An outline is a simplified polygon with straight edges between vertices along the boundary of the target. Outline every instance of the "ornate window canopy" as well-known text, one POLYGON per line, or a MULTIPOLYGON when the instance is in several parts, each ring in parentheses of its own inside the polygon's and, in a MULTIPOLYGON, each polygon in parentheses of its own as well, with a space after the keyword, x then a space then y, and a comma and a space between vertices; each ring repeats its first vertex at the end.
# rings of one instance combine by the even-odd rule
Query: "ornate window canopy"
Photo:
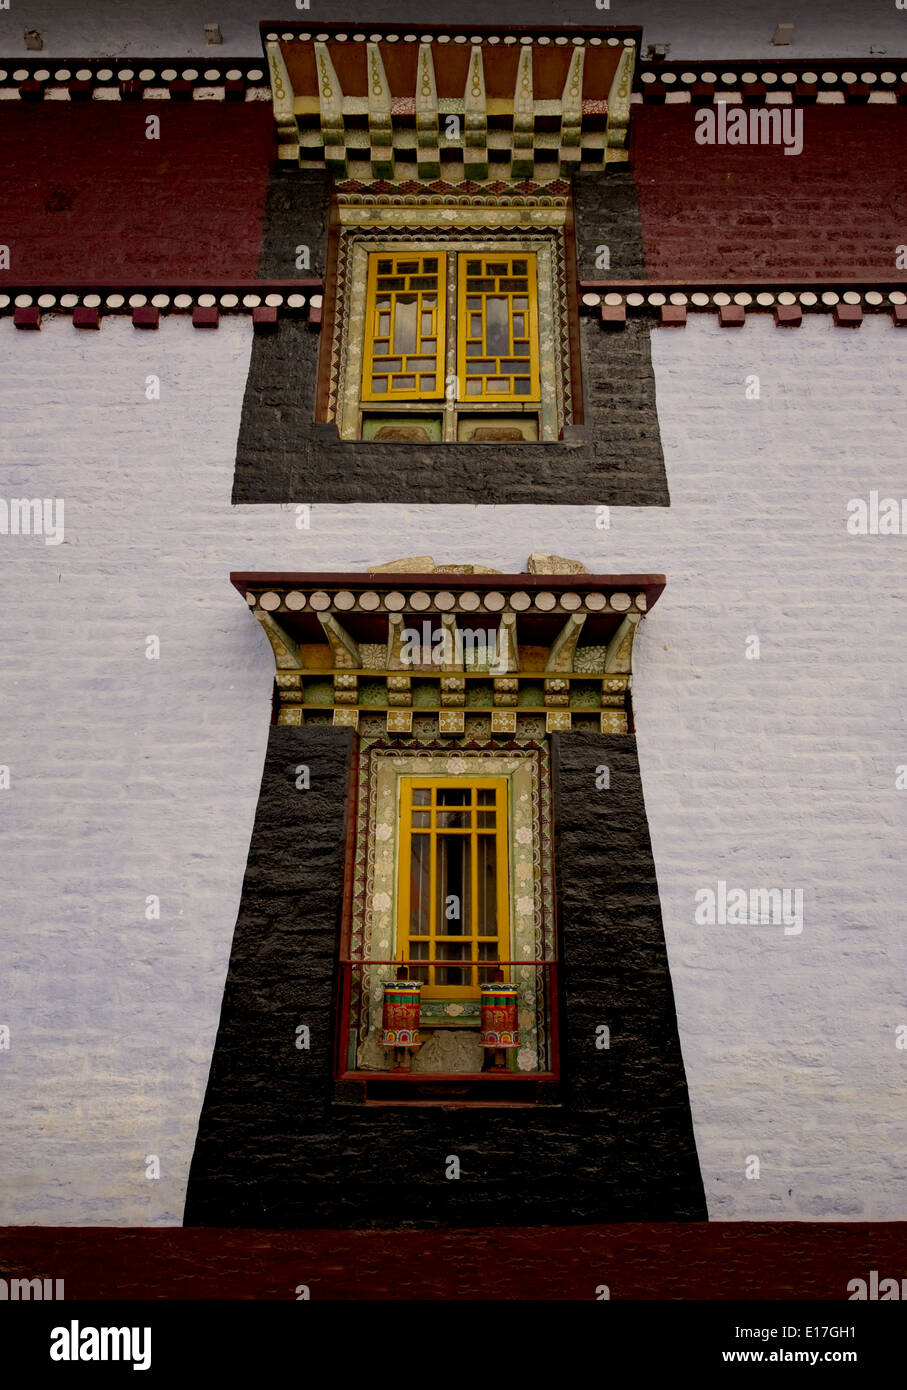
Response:
POLYGON ((366 31, 348 23, 262 23, 262 40, 269 67, 280 158, 308 167, 328 167, 336 176, 394 180, 450 177, 480 180, 498 177, 547 179, 585 170, 603 170, 610 162, 626 162, 631 88, 642 29, 575 26, 473 26, 461 33, 449 25, 370 24, 366 31))
POLYGON ((637 627, 665 586, 663 575, 594 576, 575 563, 541 556, 542 571, 508 575, 471 566, 436 568, 424 557, 365 573, 236 573, 230 576, 269 638, 277 666, 277 723, 291 725, 315 722, 360 728, 360 718, 383 720, 388 736, 411 734, 414 716, 435 723, 439 735, 467 737, 471 720, 480 719, 493 735, 580 730, 621 734, 629 731, 633 641, 637 627), (573 572, 552 572, 552 566, 569 566, 573 572))

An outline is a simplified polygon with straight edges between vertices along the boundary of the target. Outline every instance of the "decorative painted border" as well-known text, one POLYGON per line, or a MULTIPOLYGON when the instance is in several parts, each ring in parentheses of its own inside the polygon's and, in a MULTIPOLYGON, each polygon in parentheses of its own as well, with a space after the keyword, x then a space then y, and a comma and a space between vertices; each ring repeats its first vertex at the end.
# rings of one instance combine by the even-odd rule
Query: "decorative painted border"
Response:
MULTIPOLYGON (((774 281, 683 282, 610 280, 580 282, 576 290, 579 313, 599 318, 608 326, 619 326, 630 316, 653 317, 663 325, 683 325, 687 312, 717 313, 722 323, 743 323, 748 313, 773 312, 780 323, 798 322, 804 313, 833 314, 839 326, 858 326, 864 314, 889 314, 897 327, 907 326, 907 281, 892 282, 814 281, 814 287, 774 281)), ((0 289, 0 318, 13 317, 17 327, 39 329, 44 314, 69 315, 78 328, 99 328, 105 317, 131 315, 136 328, 156 328, 162 316, 190 314, 196 327, 216 327, 221 314, 251 316, 256 328, 274 327, 282 317, 306 318, 314 328, 321 324, 324 286, 320 278, 285 282, 262 281, 216 285, 207 288, 148 285, 101 286, 70 289, 32 285, 0 289)), ((561 278, 561 246, 558 238, 558 274, 561 278)))
POLYGON ((806 59, 742 60, 703 62, 641 62, 631 103, 662 104, 728 101, 749 104, 897 104, 907 100, 907 59, 886 57, 865 59, 806 59))
POLYGON ((209 100, 272 101, 272 95, 266 63, 262 59, 238 58, 216 60, 206 54, 204 58, 96 59, 0 58, 0 100, 85 100, 102 101, 209 100))

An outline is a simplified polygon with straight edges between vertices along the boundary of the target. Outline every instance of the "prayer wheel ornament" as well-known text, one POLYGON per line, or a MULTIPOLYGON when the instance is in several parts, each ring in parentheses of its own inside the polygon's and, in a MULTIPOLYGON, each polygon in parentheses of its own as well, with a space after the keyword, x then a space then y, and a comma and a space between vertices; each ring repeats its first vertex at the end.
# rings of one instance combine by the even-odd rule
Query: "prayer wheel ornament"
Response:
POLYGON ((519 1047, 518 1002, 518 991, 514 985, 499 982, 481 985, 481 1030, 479 1042, 482 1047, 496 1050, 513 1049, 519 1047))
POLYGON ((384 984, 382 1046, 401 1050, 396 1053, 395 1068, 407 1069, 410 1059, 410 1050, 421 1046, 419 1031, 421 982, 402 979, 384 984))

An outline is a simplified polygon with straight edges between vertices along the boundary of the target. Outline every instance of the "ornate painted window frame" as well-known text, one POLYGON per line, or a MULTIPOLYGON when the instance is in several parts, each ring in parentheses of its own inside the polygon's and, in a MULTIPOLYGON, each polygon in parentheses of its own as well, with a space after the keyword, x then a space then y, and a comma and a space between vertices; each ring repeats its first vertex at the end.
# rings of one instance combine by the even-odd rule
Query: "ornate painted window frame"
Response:
MULTIPOLYGON (((414 195, 383 196, 365 204, 354 195, 340 195, 336 199, 339 223, 329 380, 327 392, 327 419, 335 421, 341 440, 359 441, 361 437, 361 388, 366 301, 367 258, 371 251, 398 252, 403 245, 415 252, 446 251, 450 260, 460 251, 530 253, 538 258, 538 301, 542 407, 538 410, 540 442, 557 441, 564 426, 573 424, 573 390, 565 240, 568 210, 566 198, 550 196, 489 205, 487 197, 457 201, 417 199, 414 195)), ((456 441, 457 415, 475 411, 468 401, 397 404, 397 408, 416 418, 419 412, 443 413, 443 441, 456 441)), ((447 283, 448 332, 455 334, 457 282, 449 264, 447 283)), ((492 424, 496 414, 512 416, 521 412, 511 402, 497 407, 483 406, 492 424)))
MULTIPOLYGON (((447 749, 412 741, 391 745, 365 739, 361 741, 350 952, 351 960, 389 960, 395 956, 400 780, 410 776, 502 776, 508 780, 508 833, 510 888, 510 948, 513 960, 528 962, 512 968, 520 993, 520 1044, 515 1067, 521 1073, 550 1073, 555 1060, 552 1056, 550 982, 533 961, 553 961, 555 950, 549 752, 544 743, 447 749)), ((424 1025, 438 1030, 413 1060, 413 1072, 480 1071, 482 1057, 477 1045, 478 1002, 453 1000, 424 1001, 424 1025), (468 1027, 455 1026, 461 1017, 468 1027)), ((391 965, 365 965, 353 970, 348 1019, 348 1050, 341 1062, 350 1071, 387 1072, 386 1054, 380 1043, 383 985, 394 973, 391 965)))

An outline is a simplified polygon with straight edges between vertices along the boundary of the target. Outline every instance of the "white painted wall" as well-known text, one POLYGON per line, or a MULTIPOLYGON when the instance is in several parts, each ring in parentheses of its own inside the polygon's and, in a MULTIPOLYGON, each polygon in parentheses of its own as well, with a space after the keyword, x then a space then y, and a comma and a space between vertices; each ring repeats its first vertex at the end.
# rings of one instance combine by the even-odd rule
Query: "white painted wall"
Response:
POLYGON ((907 1052, 895 1050, 895 1026, 907 1023, 902 861, 907 793, 895 791, 895 765, 907 762, 903 654, 907 640, 907 537, 847 537, 845 503, 873 488, 901 495, 907 404, 903 366, 907 337, 880 318, 851 333, 815 317, 789 332, 755 316, 738 332, 694 316, 687 328, 652 335, 672 508, 613 510, 611 530, 596 530, 594 508, 313 507, 310 531, 296 531, 294 509, 229 506, 235 443, 251 340, 248 321, 224 319, 216 333, 166 318, 157 334, 109 318, 95 335, 51 317, 37 335, 0 322, 0 497, 64 497, 65 543, 0 535, 0 764, 11 765, 12 789, 0 792, 0 1022, 12 1027, 12 1050, 0 1053, 0 1224, 170 1224, 178 1221, 215 1032, 268 731, 272 660, 264 638, 227 580, 230 569, 354 570, 407 553, 522 570, 530 550, 555 549, 605 573, 665 571, 669 585, 637 641, 636 710, 641 761, 697 1138, 713 1218, 907 1219, 907 1166, 903 1096, 907 1052), (799 937, 776 928, 695 926, 694 893, 723 879, 734 886, 803 888, 806 926, 799 937), (762 399, 746 401, 743 378, 758 373, 762 399), (161 921, 144 920, 147 894, 161 897, 161 921), (161 377, 161 401, 145 401, 145 377, 161 377), (160 661, 145 660, 146 635, 161 637, 160 661), (161 1180, 144 1178, 148 1154, 161 1156, 161 1180), (747 1155, 761 1158, 759 1181, 742 1176, 747 1155), (761 637, 760 661, 744 658, 750 634, 761 637))
POLYGON ((907 54, 907 14, 889 0, 787 0, 773 10, 741 0, 681 5, 675 0, 613 0, 601 10, 589 0, 500 0, 491 8, 485 0, 460 0, 448 13, 419 0, 353 0, 339 7, 328 0, 312 0, 306 9, 292 0, 263 0, 257 7, 246 0, 157 0, 153 5, 135 0, 97 0, 87 5, 73 5, 70 0, 13 0, 8 11, 0 10, 0 54, 25 56, 23 29, 36 28, 43 34, 46 57, 143 57, 194 55, 211 57, 260 56, 259 22, 284 19, 293 23, 327 21, 366 25, 383 21, 418 27, 420 22, 449 23, 452 35, 473 23, 644 26, 644 43, 671 43, 670 59, 858 57, 875 51, 895 56, 907 54), (792 45, 775 48, 770 41, 778 23, 795 24, 792 45), (221 46, 206 46, 204 25, 217 22, 225 40, 221 46))

